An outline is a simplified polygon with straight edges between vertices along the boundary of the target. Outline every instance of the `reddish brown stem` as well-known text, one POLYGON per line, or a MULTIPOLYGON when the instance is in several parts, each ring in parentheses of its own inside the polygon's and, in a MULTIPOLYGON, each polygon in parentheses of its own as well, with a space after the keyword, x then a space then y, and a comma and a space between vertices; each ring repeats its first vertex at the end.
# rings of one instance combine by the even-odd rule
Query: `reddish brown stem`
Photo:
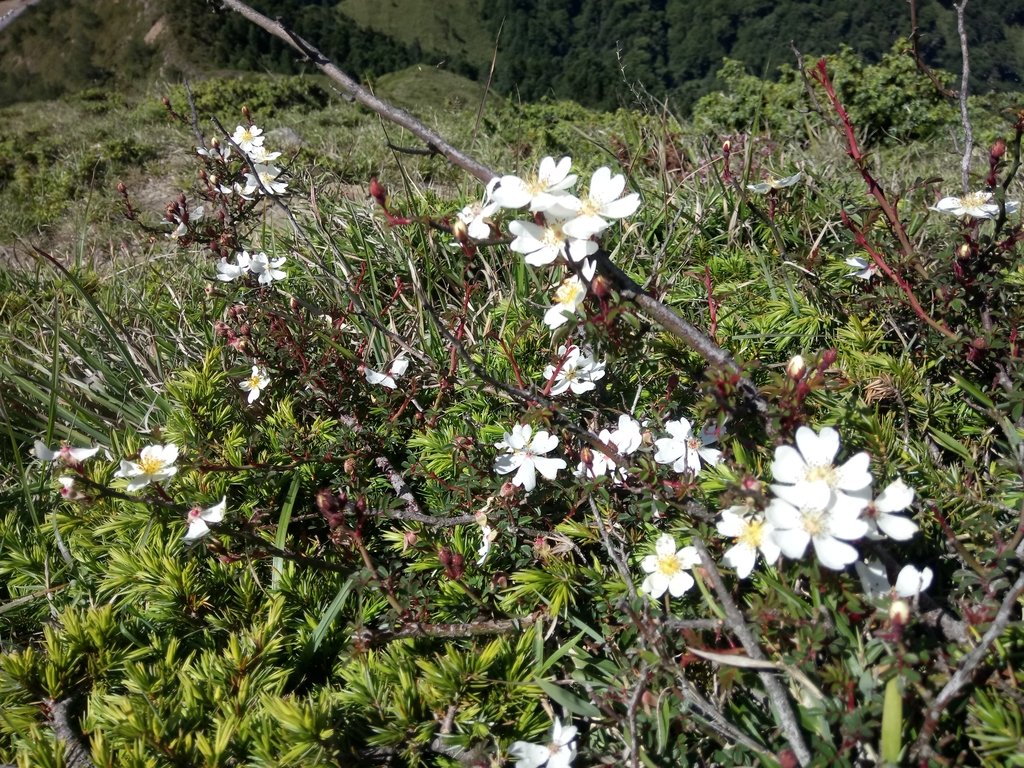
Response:
POLYGON ((913 292, 908 282, 895 272, 882 256, 871 244, 845 211, 841 211, 842 221, 854 236, 856 242, 872 259, 879 268, 902 290, 915 314, 933 329, 950 339, 956 339, 958 335, 941 323, 931 318, 920 304, 913 292))

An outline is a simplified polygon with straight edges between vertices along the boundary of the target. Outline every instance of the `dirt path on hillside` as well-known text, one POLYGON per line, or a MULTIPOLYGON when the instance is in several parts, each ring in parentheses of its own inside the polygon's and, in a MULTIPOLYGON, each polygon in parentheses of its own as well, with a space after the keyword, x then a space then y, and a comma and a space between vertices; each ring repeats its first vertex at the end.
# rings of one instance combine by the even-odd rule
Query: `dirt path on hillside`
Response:
POLYGON ((0 0, 0 32, 13 21, 26 9, 40 0, 0 0))

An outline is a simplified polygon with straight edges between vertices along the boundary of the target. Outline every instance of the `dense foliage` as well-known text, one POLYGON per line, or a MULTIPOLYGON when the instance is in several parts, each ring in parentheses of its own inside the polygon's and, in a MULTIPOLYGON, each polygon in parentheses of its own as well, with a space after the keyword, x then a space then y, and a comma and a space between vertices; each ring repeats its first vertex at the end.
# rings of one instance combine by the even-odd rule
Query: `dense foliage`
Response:
MULTIPOLYGON (((773 86, 733 70, 735 90, 709 98, 700 124, 654 112, 596 115, 575 104, 497 105, 478 117, 473 106, 435 103, 430 119, 507 176, 486 195, 438 156, 406 151, 415 141, 349 104, 327 104, 324 85, 304 77, 217 81, 171 91, 166 105, 130 107, 92 94, 77 129, 121 128, 127 148, 101 175, 150 163, 153 134, 188 160, 182 188, 147 206, 139 176, 102 201, 127 222, 111 232, 111 251, 135 257, 90 263, 80 242, 32 252, 31 265, 0 274, 0 762, 29 766, 550 765, 723 765, 1008 764, 1024 746, 1021 555, 1024 551, 1024 321, 1020 159, 1024 114, 1009 98, 985 114, 967 196, 952 140, 959 118, 894 55, 868 67, 845 53, 773 86), (517 202, 518 181, 546 167, 548 190, 517 202), (901 88, 920 121, 888 109, 901 88)), ((30 176, 54 157, 88 191, 71 153, 45 141, 40 112, 14 112, 43 147, 4 166, 3 199, 34 205, 30 176)), ((0 220, 26 233, 52 215, 54 203, 0 220)))

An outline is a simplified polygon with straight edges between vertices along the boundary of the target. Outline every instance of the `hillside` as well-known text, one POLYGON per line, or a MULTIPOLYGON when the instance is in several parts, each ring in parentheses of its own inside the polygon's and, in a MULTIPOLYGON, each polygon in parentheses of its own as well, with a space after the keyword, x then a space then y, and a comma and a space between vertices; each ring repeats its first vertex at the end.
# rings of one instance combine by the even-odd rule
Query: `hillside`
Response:
MULTIPOLYGON (((495 0, 446 0, 428 5, 416 0, 347 0, 339 4, 318 0, 257 0, 253 6, 279 17, 312 41, 344 69, 365 78, 423 63, 482 80, 487 76, 496 40, 499 51, 492 89, 528 102, 544 98, 570 98, 589 107, 608 109, 632 102, 635 83, 659 99, 669 96, 675 108, 685 111, 701 96, 722 85, 715 77, 725 57, 741 60, 753 74, 772 76, 780 65, 793 62, 791 40, 807 55, 832 53, 844 45, 873 63, 910 31, 909 10, 901 3, 897 12, 888 4, 853 5, 839 0, 737 0, 701 5, 683 0, 495 0)), ((48 98, 98 85, 132 86, 144 81, 240 70, 296 74, 305 68, 282 42, 271 40, 207 0, 180 0, 172 14, 145 0, 42 0, 0 34, 0 104, 26 99, 48 98)), ((1024 0, 999 5, 979 4, 967 8, 973 90, 1019 90, 1024 61, 1024 0)), ((918 0, 921 51, 929 65, 957 72, 961 61, 954 10, 941 0, 918 0)))

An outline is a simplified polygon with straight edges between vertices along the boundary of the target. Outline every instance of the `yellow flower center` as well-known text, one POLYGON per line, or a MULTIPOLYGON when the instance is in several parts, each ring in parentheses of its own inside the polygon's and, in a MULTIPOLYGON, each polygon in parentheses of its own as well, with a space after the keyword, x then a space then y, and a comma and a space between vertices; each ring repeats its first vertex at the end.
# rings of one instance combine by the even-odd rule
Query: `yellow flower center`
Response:
POLYGON ((258 374, 254 374, 249 377, 248 382, 250 388, 256 389, 261 387, 261 378, 258 374))
POLYGON ((241 136, 241 142, 240 143, 251 142, 254 137, 250 129, 246 128, 243 132, 241 136))
POLYGON ((580 281, 570 279, 565 281, 559 286, 554 295, 555 303, 560 304, 570 304, 575 305, 579 300, 585 296, 586 289, 580 281))
POLYGON ((824 481, 828 484, 830 488, 835 488, 838 479, 835 467, 830 464, 826 465, 812 465, 808 467, 805 476, 806 482, 824 481))
POLYGON ((827 532, 828 528, 827 521, 824 510, 812 509, 812 510, 802 510, 802 520, 804 529, 811 537, 815 537, 827 532))
POLYGON ((963 196, 960 200, 962 208, 974 208, 979 207, 989 202, 991 194, 987 192, 974 192, 963 196))
POLYGON ((595 216, 599 215, 600 209, 600 205, 591 198, 587 197, 583 202, 579 210, 579 216, 595 216))
POLYGON ((745 528, 738 538, 739 542, 753 548, 758 548, 762 542, 764 522, 760 520, 748 520, 746 524, 745 528))
POLYGON ((161 457, 151 456, 141 456, 138 464, 144 475, 153 475, 159 472, 164 468, 165 463, 161 457))
POLYGON ((657 571, 667 577, 672 577, 681 571, 682 567, 679 559, 675 553, 662 555, 657 556, 657 571))

